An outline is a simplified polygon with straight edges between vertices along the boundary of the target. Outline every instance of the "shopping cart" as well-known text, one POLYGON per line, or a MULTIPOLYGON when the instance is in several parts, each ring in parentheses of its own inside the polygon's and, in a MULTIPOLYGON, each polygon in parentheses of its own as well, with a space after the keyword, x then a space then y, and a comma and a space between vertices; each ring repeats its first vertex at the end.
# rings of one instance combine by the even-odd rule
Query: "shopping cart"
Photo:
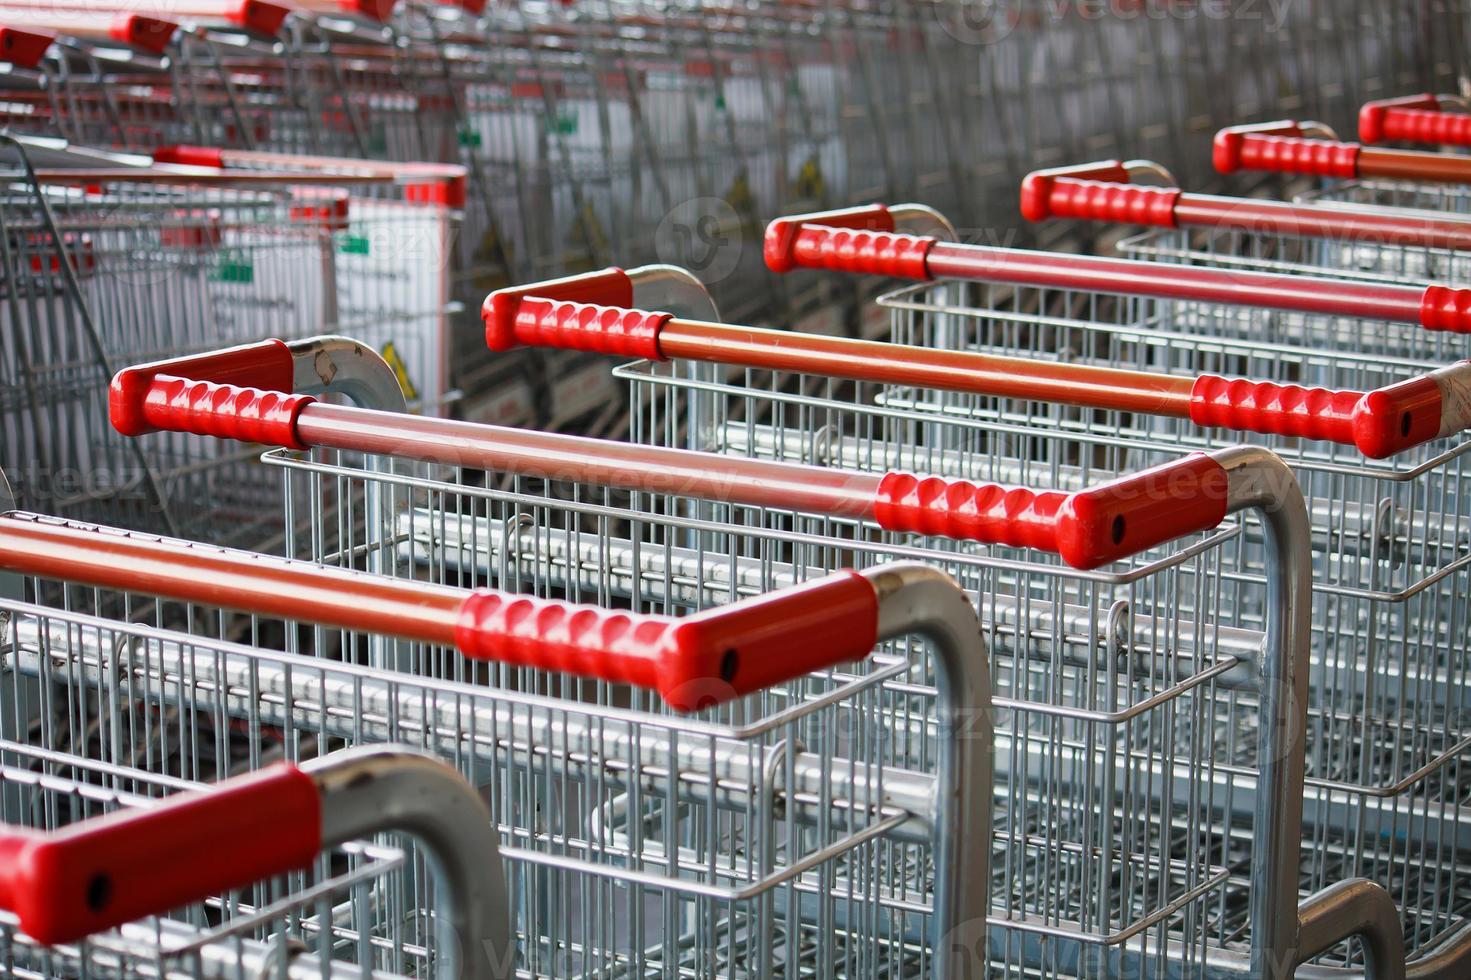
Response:
POLYGON ((1461 154, 1394 149, 1337 140, 1329 127, 1317 122, 1278 121, 1269 123, 1231 127, 1216 133, 1213 157, 1216 168, 1225 174, 1248 169, 1327 178, 1326 187, 1301 195, 1300 200, 1335 204, 1353 209, 1393 207, 1436 216, 1467 213, 1471 206, 1465 187, 1471 180, 1471 157, 1461 154))
MULTIPOLYGON (((1197 457, 1071 496, 915 477, 832 470, 341 408, 270 388, 222 387, 214 379, 220 363, 178 361, 125 370, 113 387, 113 423, 129 434, 169 428, 277 443, 269 458, 307 483, 298 511, 345 513, 375 485, 388 527, 376 551, 379 568, 451 582, 527 583, 580 599, 694 608, 817 576, 836 566, 881 567, 884 561, 921 557, 958 577, 983 615, 1004 710, 1000 771, 1013 777, 996 798, 997 843, 992 955, 1002 969, 1106 975, 1132 960, 1164 966, 1174 955, 1198 961, 1250 921, 1258 963, 1292 958, 1297 877, 1274 860, 1297 849, 1298 746, 1276 742, 1299 727, 1295 639, 1308 560, 1293 483, 1270 457, 1250 451, 1197 457), (1216 526, 1231 509, 1269 508, 1272 596, 1255 628, 1227 631, 1218 620, 1221 554, 1241 532, 1233 527, 1170 549, 1156 544, 1216 526), (1253 847, 1213 836, 1220 812, 1258 833, 1253 847), (1121 567, 1082 574, 1023 549, 1029 545, 1087 569, 1121 558, 1121 567), (1211 734, 1218 724, 1242 752, 1228 764, 1211 734)), ((887 690, 863 739, 880 758, 909 769, 929 755, 931 710, 909 699, 930 689, 924 675, 887 690)), ((317 563, 352 564, 373 560, 373 541, 324 527, 297 547, 317 563)), ((882 877, 901 881, 916 911, 930 890, 928 864, 883 866, 882 877)), ((273 356, 262 347, 229 352, 237 386, 273 356)), ((465 677, 504 687, 562 692, 535 678, 500 672, 465 677)), ((420 657, 395 666, 419 675, 443 672, 438 661, 420 657)), ((912 940, 929 949, 937 934, 922 927, 912 940)), ((622 704, 604 691, 582 691, 581 698, 622 704)))
MULTIPOLYGON (((244 132, 244 111, 240 102, 210 104, 206 91, 231 90, 209 31, 216 25, 191 16, 187 24, 180 21, 179 5, 138 10, 62 0, 55 4, 20 2, 0 11, 0 23, 46 40, 26 46, 19 64, 11 61, 1 119, 8 130, 49 136, 70 135, 85 142, 106 139, 110 145, 209 140, 216 124, 244 132)), ((218 5, 220 28, 265 36, 279 30, 288 9, 260 0, 236 0, 218 5)), ((184 5, 201 14, 211 0, 184 5)))
MULTIPOLYGON (((1381 867, 1399 884, 1395 895, 1427 940, 1458 925, 1458 912, 1439 919, 1449 880, 1408 881, 1393 830, 1446 802, 1466 746, 1456 679, 1461 595, 1468 562, 1460 447, 1439 438, 1466 426, 1457 401, 1440 408, 1438 376, 1456 393, 1468 370, 1463 364, 1435 373, 1360 356, 1313 355, 1280 347, 1167 334, 1154 318, 1137 328, 1092 320, 1110 309, 1099 296, 1059 290, 1056 295, 948 283, 891 296, 898 336, 919 339, 923 346, 902 346, 690 321, 607 306, 636 304, 639 276, 613 272, 499 293, 486 303, 487 335, 494 347, 518 342, 564 344, 649 360, 619 371, 632 382, 636 440, 863 469, 916 468, 952 477, 1073 486, 1213 445, 1210 425, 1291 436, 1273 444, 1294 463, 1311 505, 1317 573, 1312 709, 1310 835, 1320 848, 1303 870, 1312 887, 1381 867), (1384 391, 1335 394, 1217 377, 1172 377, 1161 368, 1209 370, 1211 356, 1245 373, 1293 368, 1393 386, 1384 391), (1397 399, 1416 389, 1426 393, 1407 417, 1397 399), (1343 446, 1303 446, 1300 437, 1340 441, 1343 446), (1379 827, 1364 837, 1362 819, 1379 827)), ((1248 537, 1227 556, 1239 614, 1250 608, 1255 548, 1248 537)), ((1420 845, 1454 839, 1458 818, 1419 839, 1420 845)), ((1121 263, 1155 277, 1164 267, 1121 263)), ((828 232, 814 219, 803 233, 828 232)))
MULTIPOLYGON (((206 167, 239 179, 252 174, 279 185, 295 174, 313 174, 315 179, 347 184, 348 200, 328 198, 318 203, 299 190, 299 212, 314 207, 331 222, 333 255, 324 274, 330 294, 322 321, 328 331, 347 334, 372 346, 391 365, 412 411, 446 415, 459 395, 451 378, 454 254, 466 203, 467 174, 463 166, 426 163, 401 163, 188 146, 156 148, 150 155, 155 164, 206 167)), ((289 332, 294 335, 322 333, 301 320, 289 332)), ((282 328, 257 331, 254 337, 283 335, 282 328)), ((264 270, 263 278, 281 280, 272 270, 264 270)))
POLYGON ((298 765, 283 762, 209 786, 125 766, 72 757, 12 741, 0 741, 0 853, 0 930, 9 974, 42 976, 223 976, 234 975, 403 976, 508 977, 508 903, 495 834, 484 803, 451 768, 420 754, 388 747, 335 751, 298 765), (403 852, 366 840, 382 833, 405 833, 417 839, 435 869, 440 898, 435 911, 441 935, 434 960, 415 961, 394 946, 377 914, 376 897, 405 873, 403 852))
MULTIPOLYGON (((13 647, 5 688, 23 703, 27 681, 40 684, 34 722, 9 710, 3 737, 58 751, 168 771, 299 756, 335 745, 406 741, 454 762, 489 799, 504 840, 517 927, 517 967, 537 975, 683 968, 699 976, 736 971, 755 954, 792 976, 838 964, 858 972, 954 973, 948 958, 985 941, 991 777, 989 670, 974 612, 955 585, 930 568, 891 564, 829 575, 677 618, 380 576, 12 512, 0 518, 0 568, 28 578, 30 602, 7 598, 13 647), (393 639, 428 663, 446 655, 498 662, 525 682, 495 686, 450 681, 353 663, 372 635, 393 639), (924 742, 904 767, 861 749, 884 740, 878 705, 886 684, 905 688, 923 648, 939 683, 905 695, 934 727, 908 736, 924 742), (961 946, 957 953, 910 944, 915 920, 933 923, 961 946), (906 891, 900 868, 937 866, 933 889, 906 891), (660 692, 657 711, 628 706, 638 689, 660 692)), ((385 915, 402 906, 395 948, 433 950, 425 895, 416 887, 380 900, 385 915)))
MULTIPOLYGON (((1022 183, 1021 214, 1030 221, 1069 218, 1154 226, 1158 229, 1122 239, 1116 247, 1127 256, 1221 268, 1303 273, 1406 285, 1463 282, 1471 272, 1471 223, 1461 217, 1385 208, 1348 208, 1312 201, 1296 203, 1181 192, 1163 167, 1148 161, 1102 162, 1032 172, 1022 183), (1139 178, 1164 182, 1170 186, 1130 183, 1139 178)), ((1466 354, 1466 342, 1454 333, 1386 331, 1376 324, 1352 339, 1352 349, 1367 353, 1445 361, 1466 354)))
POLYGON ((101 5, 74 0, 27 4, 4 13, 10 25, 42 31, 63 40, 39 66, 36 86, 18 89, 12 123, 35 135, 62 136, 82 144, 142 150, 180 143, 384 159, 455 162, 453 100, 447 96, 436 50, 412 46, 388 25, 393 3, 329 2, 286 6, 259 0, 198 0, 101 5), (102 21, 100 29, 82 34, 76 25, 88 16, 102 21), (109 47, 125 46, 128 57, 112 56, 109 47), (146 44, 152 60, 135 56, 146 44))
POLYGON ((279 535, 276 486, 248 453, 221 453, 216 444, 181 437, 145 457, 105 424, 104 387, 113 370, 127 361, 205 349, 225 338, 300 337, 347 329, 392 361, 388 378, 362 376, 351 344, 298 346, 304 378, 378 407, 442 412, 455 395, 448 378, 450 360, 448 259, 462 174, 457 168, 380 164, 345 170, 341 161, 242 154, 220 155, 187 146, 158 152, 168 165, 51 141, 17 138, 0 232, 9 285, 0 314, 10 340, 1 370, 9 390, 3 412, 9 464, 27 503, 56 513, 194 536, 226 536, 238 543, 262 544, 279 535))

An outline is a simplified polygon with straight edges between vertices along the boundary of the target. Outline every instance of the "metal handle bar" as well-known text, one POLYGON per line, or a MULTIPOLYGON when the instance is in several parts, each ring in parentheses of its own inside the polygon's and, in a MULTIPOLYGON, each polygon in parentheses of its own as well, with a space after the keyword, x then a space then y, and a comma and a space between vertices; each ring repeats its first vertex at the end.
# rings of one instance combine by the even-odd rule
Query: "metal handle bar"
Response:
POLYGON ((573 673, 657 691, 674 709, 689 710, 729 700, 791 678, 866 656, 874 644, 873 593, 852 573, 844 573, 681 618, 627 612, 484 589, 472 591, 197 546, 187 542, 124 534, 100 535, 84 527, 14 513, 0 519, 0 564, 13 572, 171 598, 455 648, 469 658, 573 673))
POLYGON ((177 145, 154 150, 151 157, 155 163, 210 168, 245 174, 261 171, 270 172, 305 173, 335 178, 349 177, 376 182, 385 180, 406 186, 409 200, 460 208, 465 207, 467 179, 464 166, 427 163, 400 163, 286 153, 236 150, 188 145, 177 145))
POLYGON ((791 508, 843 518, 873 520, 882 528, 1052 551, 1077 568, 1093 568, 1220 523, 1226 514, 1219 468, 1207 455, 1192 456, 1075 493, 1043 491, 896 472, 875 474, 654 447, 330 405, 291 391, 290 351, 278 340, 126 369, 113 378, 109 405, 114 428, 130 437, 157 430, 192 432, 298 449, 312 446, 387 455, 661 494, 674 493, 754 507, 791 508))
POLYGON ((950 278, 1049 288, 1090 290, 1113 294, 1199 301, 1416 324, 1432 330, 1471 332, 1471 290, 1435 285, 1421 287, 1365 283, 1287 275, 953 243, 898 230, 895 217, 911 207, 875 205, 778 219, 768 225, 763 248, 767 265, 776 273, 807 267, 919 280, 950 278))
POLYGON ((1329 139, 1309 138, 1304 133, 1304 124, 1289 120, 1229 127, 1217 132, 1213 146, 1214 166, 1222 173, 1251 170, 1310 175, 1342 179, 1369 178, 1461 184, 1471 182, 1471 156, 1391 149, 1329 139))
POLYGON ((1038 222, 1054 218, 1118 222, 1170 228, 1193 227, 1225 228, 1303 237, 1404 246, 1471 250, 1471 221, 1455 218, 1436 219, 1387 209, 1380 212, 1349 211, 1315 205, 1248 198, 1188 193, 1174 187, 1131 184, 1134 173, 1143 168, 1155 173, 1157 165, 1146 162, 1109 160, 1088 164, 1034 171, 1024 178, 1021 188, 1021 211, 1026 220, 1038 222))
POLYGON ((4 6, 0 10, 0 24, 26 31, 37 31, 85 41, 122 44, 157 55, 164 54, 180 29, 177 22, 130 12, 93 12, 88 9, 66 10, 4 6))
POLYGON ((300 766, 283 762, 203 789, 176 794, 153 806, 121 810, 46 833, 13 827, 0 829, 0 906, 18 915, 23 932, 48 945, 69 942, 311 864, 322 850, 388 829, 410 833, 426 844, 445 903, 438 911, 454 929, 439 929, 445 941, 440 976, 502 976, 510 934, 509 907, 499 857, 499 840, 486 807, 474 790, 448 766, 407 749, 378 748, 342 751, 300 766), (464 957, 461 942, 474 953, 464 957))
MULTIPOLYGON (((265 0, 149 0, 140 3, 129 0, 10 0, 5 0, 4 8, 31 11, 41 15, 51 12, 131 13, 166 21, 198 27, 229 26, 271 36, 277 35, 291 10, 290 6, 265 0)), ((68 22, 69 13, 57 13, 59 22, 68 22)))
POLYGON ((1359 138, 1365 143, 1404 142, 1471 147, 1471 113, 1466 100, 1458 96, 1439 96, 1427 93, 1368 102, 1362 106, 1358 118, 1359 138))
POLYGON ((1382 458, 1471 426, 1471 361, 1458 363, 1372 391, 1331 390, 1208 375, 1190 377, 834 337, 691 320, 629 308, 640 273, 611 269, 491 293, 483 307, 488 346, 502 351, 520 344, 583 350, 656 360, 700 360, 766 370, 791 371, 883 384, 897 384, 1190 419, 1200 426, 1311 438, 1355 447, 1370 458, 1382 458))

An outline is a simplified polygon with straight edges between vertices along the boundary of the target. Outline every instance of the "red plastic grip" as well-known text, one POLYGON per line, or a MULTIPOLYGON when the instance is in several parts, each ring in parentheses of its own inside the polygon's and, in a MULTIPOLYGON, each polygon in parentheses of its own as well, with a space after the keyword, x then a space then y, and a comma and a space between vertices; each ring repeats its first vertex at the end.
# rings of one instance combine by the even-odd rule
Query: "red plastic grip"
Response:
POLYGON ((441 205, 451 209, 464 209, 468 200, 468 185, 467 178, 463 172, 459 174, 421 183, 407 184, 404 189, 406 200, 413 203, 441 205))
POLYGON ((1451 287, 1440 285, 1431 285, 1426 288, 1421 301, 1421 325, 1430 330, 1460 333, 1471 333, 1471 289, 1451 287))
POLYGON ((225 167, 223 150, 214 148, 184 145, 159 147, 151 152, 154 163, 205 167, 220 169, 225 167))
POLYGON ((118 811, 49 833, 9 829, 0 834, 0 905, 18 915, 22 931, 46 945, 72 941, 309 864, 321 849, 321 801, 314 780, 293 766, 281 764, 198 791, 179 794, 154 807, 118 811))
POLYGON ((312 396, 158 375, 154 379, 144 399, 144 421, 151 431, 176 431, 295 449, 307 448, 296 436, 296 421, 303 408, 315 400, 312 396))
POLYGON ((865 657, 876 642, 877 598, 870 584, 857 573, 846 571, 749 600, 680 618, 639 614, 483 590, 471 594, 462 605, 456 629, 457 646, 466 656, 579 675, 656 690, 673 709, 688 711, 729 700, 811 672, 865 657))
POLYGON ((149 422, 146 404, 158 376, 276 392, 291 392, 294 385, 294 365, 290 348, 281 340, 266 340, 258 343, 126 368, 115 375, 109 388, 109 411, 112 424, 120 434, 135 436, 158 430, 149 422))
POLYGON ((385 23, 391 18, 393 11, 397 4, 397 0, 338 0, 338 4, 343 11, 380 23, 385 23))
POLYGON ((763 256, 768 267, 777 273, 787 273, 798 266, 909 279, 930 279, 925 260, 936 238, 896 233, 893 218, 886 205, 875 204, 841 210, 775 219, 767 227, 763 244, 763 256))
POLYGON ((1079 492, 1039 492, 1021 488, 891 473, 882 479, 874 505, 874 519, 885 529, 980 541, 1057 553, 1071 566, 1088 570, 1148 549, 1190 533, 1216 527, 1226 514, 1226 473, 1211 457, 1196 455, 1079 492))
POLYGON ((979 541, 1049 551, 1056 551, 1056 517, 1068 494, 1061 492, 1037 492, 1030 489, 892 472, 884 476, 877 491, 873 513, 876 522, 886 530, 979 541))
POLYGON ((936 240, 933 236, 918 236, 900 233, 806 227, 799 231, 794 250, 799 265, 854 273, 914 280, 931 279, 927 266, 927 254, 936 240))
POLYGON ((1307 438, 1354 446, 1369 458, 1383 458, 1436 437, 1440 428, 1441 391, 1431 377, 1416 378, 1368 393, 1258 382, 1207 375, 1198 378, 1192 390, 1190 413, 1192 421, 1203 426, 1307 438))
POLYGON ((239 5, 228 12, 227 18, 230 22, 246 29, 268 36, 274 36, 279 33, 290 10, 289 6, 258 0, 240 0, 239 5))
POLYGON ((290 220, 308 225, 316 225, 325 231, 332 232, 347 231, 350 227, 350 200, 346 193, 334 192, 323 194, 315 193, 316 188, 299 190, 294 197, 297 202, 288 207, 288 216, 290 220))
POLYGON ((0 61, 26 69, 35 69, 54 40, 54 35, 38 31, 18 29, 0 26, 0 61))
POLYGON ((1393 141, 1399 141, 1441 145, 1471 146, 1471 114, 1443 111, 1437 98, 1429 93, 1400 98, 1374 101, 1364 104, 1359 113, 1359 137, 1365 143, 1372 144, 1393 141))
POLYGON ((1053 218, 1094 220, 1175 228, 1174 209, 1181 192, 1178 188, 1131 185, 1129 171, 1121 161, 1110 160, 1091 164, 1035 171, 1023 178, 1020 199, 1021 213, 1027 221, 1039 222, 1053 218))
POLYGON ((672 318, 671 314, 544 299, 534 297, 522 300, 515 322, 516 341, 523 345, 588 351, 619 356, 627 356, 657 360, 661 358, 657 339, 661 328, 672 318))
POLYGON ((887 206, 881 203, 843 209, 777 218, 769 223, 764 234, 763 255, 768 268, 777 273, 787 273, 800 266, 795 251, 798 234, 806 226, 836 229, 841 228, 887 232, 895 231, 895 224, 887 206))
POLYGON ((1213 164, 1220 173, 1232 173, 1242 169, 1314 175, 1338 178, 1357 177, 1360 144, 1328 140, 1304 138, 1296 122, 1281 121, 1271 123, 1226 128, 1217 133, 1213 143, 1213 164))
POLYGON ((897 233, 892 215, 886 205, 874 204, 860 207, 776 219, 768 224, 763 243, 763 253, 766 264, 773 271, 784 274, 800 266, 908 279, 930 279, 925 259, 936 238, 897 233))
POLYGON ((633 303, 633 285, 627 273, 616 267, 523 286, 500 289, 489 294, 481 307, 487 345, 491 351, 506 351, 518 346, 517 325, 523 301, 530 298, 628 309, 633 303))
POLYGON ((119 13, 115 18, 109 31, 110 36, 116 41, 157 54, 162 54, 167 49, 178 29, 178 24, 157 18, 132 13, 119 13))

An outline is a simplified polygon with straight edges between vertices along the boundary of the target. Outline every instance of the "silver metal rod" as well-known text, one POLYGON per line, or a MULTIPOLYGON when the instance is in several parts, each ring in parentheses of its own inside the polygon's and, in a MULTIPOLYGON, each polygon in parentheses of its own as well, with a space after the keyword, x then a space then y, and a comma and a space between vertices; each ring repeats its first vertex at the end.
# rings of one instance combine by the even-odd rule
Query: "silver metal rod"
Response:
POLYGON ((436 963, 440 977, 470 980, 503 980, 514 975, 513 919, 499 852, 499 835, 485 803, 454 769, 419 752, 395 746, 360 746, 302 763, 301 768, 315 779, 322 797, 322 840, 327 847, 383 832, 407 833, 421 843, 435 883, 436 963))
POLYGON ((953 978, 977 976, 986 970, 986 923, 990 900, 990 860, 992 834, 994 745, 989 664, 974 608, 952 578, 929 566, 916 563, 882 566, 863 573, 874 586, 879 602, 879 640, 918 634, 932 642, 938 677, 937 721, 941 732, 934 791, 935 935, 932 942, 938 975, 953 978))
POLYGON ((1258 762, 1259 772, 1251 871, 1251 940, 1253 973, 1264 978, 1291 978, 1298 945, 1297 884, 1301 848, 1312 578, 1310 528, 1302 492, 1291 470, 1275 453, 1256 447, 1239 447, 1212 454, 1228 473, 1228 510, 1254 509, 1263 523, 1267 556, 1267 652, 1259 663, 1258 692, 1260 703, 1258 762))
POLYGON ((1364 976, 1369 980, 1404 980, 1406 973, 1403 933, 1398 912, 1387 891, 1377 884, 1364 879, 1353 879, 1340 882, 1309 897, 1299 908, 1299 962, 1303 962, 1330 949, 1350 936, 1360 939, 1365 959, 1364 976))

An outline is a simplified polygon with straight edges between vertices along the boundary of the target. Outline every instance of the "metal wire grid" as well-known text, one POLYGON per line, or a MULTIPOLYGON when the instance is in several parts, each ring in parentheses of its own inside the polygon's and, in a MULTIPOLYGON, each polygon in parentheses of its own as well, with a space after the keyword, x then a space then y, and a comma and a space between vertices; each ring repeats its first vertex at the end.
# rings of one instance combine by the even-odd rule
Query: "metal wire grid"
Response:
POLYGON ((7 436, 4 463, 23 500, 49 512, 235 542, 266 541, 276 534, 276 489, 249 451, 182 434, 151 440, 145 452, 113 431, 107 419, 107 386, 116 368, 267 337, 292 338, 344 330, 396 359, 402 384, 420 410, 442 412, 450 390, 447 251, 454 225, 446 208, 377 196, 257 182, 241 188, 111 180, 101 187, 27 179, 10 182, 0 225, 0 256, 9 272, 0 307, 0 323, 10 340, 0 361, 0 413, 7 436))
MULTIPOLYGON (((294 873, 93 936, 73 945, 41 946, 18 929, 13 915, 0 912, 0 976, 15 977, 86 975, 104 977, 227 976, 244 972, 314 969, 322 976, 343 975, 345 964, 354 963, 379 975, 415 975, 428 961, 429 949, 405 950, 376 912, 379 896, 403 874, 404 853, 384 844, 352 843, 323 855, 311 870, 294 873)), ((0 740, 0 817, 7 826, 47 832, 121 808, 145 807, 167 795, 199 787, 199 782, 114 761, 48 750, 32 742, 0 740)))
MULTIPOLYGON (((4 692, 24 705, 33 679, 41 695, 25 728, 4 735, 44 750, 191 778, 215 775, 222 763, 250 770, 276 758, 308 758, 341 746, 387 742, 411 744, 446 759, 487 795, 506 844, 519 937, 518 968, 538 974, 575 975, 685 969, 701 975, 739 975, 758 954, 782 976, 812 971, 923 976, 930 953, 914 936, 928 911, 925 880, 936 734, 886 734, 878 712, 897 698, 908 700, 915 720, 932 719, 934 690, 909 684, 920 649, 899 645, 857 671, 828 671, 694 717, 644 711, 605 687, 602 700, 583 698, 594 686, 550 678, 496 687, 360 666, 349 661, 370 642, 364 636, 38 581, 46 606, 10 603, 13 670, 4 692), (824 940, 846 926, 853 936, 840 944, 824 940), (163 632, 158 623, 174 623, 186 632, 163 632)), ((430 893, 417 861, 411 878, 375 899, 397 947, 427 948, 430 893)), ((448 653, 421 648, 420 661, 440 664, 448 653)))
MULTIPOLYGON (((311 459, 274 451, 266 457, 292 473, 287 525, 312 525, 305 515, 340 515, 338 522, 292 541, 295 555, 468 585, 486 583, 649 611, 695 608, 769 590, 837 568, 915 557, 939 564, 975 595, 992 657, 998 716, 998 773, 1009 782, 998 791, 993 924, 1007 938, 992 940, 995 967, 1069 976, 1083 944, 1104 950, 1099 973, 1120 949, 1139 948, 1163 962, 1162 937, 1176 938, 1198 959, 1206 942, 1224 943, 1244 912, 1239 878, 1246 839, 1218 838, 1209 814, 1252 803, 1242 769, 1216 770, 1218 745, 1207 733, 1251 730, 1228 720, 1251 713, 1236 694, 1215 685, 1239 654, 1208 625, 1222 603, 1216 555, 1239 531, 1231 529, 1177 551, 1139 557, 1126 572, 1086 575, 1015 553, 933 540, 909 542, 851 521, 701 501, 507 477, 484 486, 476 475, 380 458, 368 462, 320 453, 311 459), (362 514, 370 485, 393 530, 378 537, 358 537, 377 511, 362 514), (1067 935, 1061 952, 1035 948, 1042 933, 1067 935), (1181 776, 1189 771, 1212 773, 1202 785, 1181 776)), ((931 753, 932 723, 912 699, 916 680, 886 682, 877 728, 863 733, 864 758, 910 768, 931 753)), ((487 672, 411 650, 391 662, 417 675, 449 671, 459 679, 621 706, 621 692, 493 667, 487 672)), ((906 904, 923 907, 926 870, 904 870, 906 904)), ((356 655, 367 663, 382 653, 363 646, 356 655)), ((656 711, 657 701, 634 698, 633 707, 656 711)))

